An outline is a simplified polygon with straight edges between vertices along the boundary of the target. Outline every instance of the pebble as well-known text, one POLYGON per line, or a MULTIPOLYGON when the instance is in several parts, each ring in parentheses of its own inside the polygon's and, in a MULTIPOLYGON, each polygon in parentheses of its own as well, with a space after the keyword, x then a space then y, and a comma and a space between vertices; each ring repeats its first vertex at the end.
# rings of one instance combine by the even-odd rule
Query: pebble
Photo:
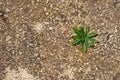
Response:
POLYGON ((49 27, 50 30, 53 30, 53 27, 49 27))

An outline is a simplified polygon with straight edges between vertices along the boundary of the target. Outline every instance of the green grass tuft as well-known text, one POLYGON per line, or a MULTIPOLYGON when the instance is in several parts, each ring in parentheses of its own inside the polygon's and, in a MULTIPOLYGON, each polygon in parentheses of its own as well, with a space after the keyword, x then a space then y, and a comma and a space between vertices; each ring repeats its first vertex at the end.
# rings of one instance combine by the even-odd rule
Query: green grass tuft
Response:
POLYGON ((85 27, 80 27, 79 29, 75 28, 73 28, 73 30, 75 34, 76 35, 72 36, 73 41, 72 44, 74 46, 80 44, 82 44, 82 48, 83 52, 87 52, 87 48, 92 47, 94 47, 94 44, 98 42, 100 42, 93 38, 94 37, 98 35, 94 32, 89 33, 89 27, 83 28, 85 27))

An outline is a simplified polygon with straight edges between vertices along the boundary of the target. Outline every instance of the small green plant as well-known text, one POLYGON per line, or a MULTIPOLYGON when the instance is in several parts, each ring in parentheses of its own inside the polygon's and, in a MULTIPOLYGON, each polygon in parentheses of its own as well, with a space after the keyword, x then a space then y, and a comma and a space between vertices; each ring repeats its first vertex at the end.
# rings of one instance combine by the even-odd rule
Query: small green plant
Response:
POLYGON ((82 44, 82 48, 83 52, 87 52, 87 48, 92 47, 94 47, 94 44, 98 42, 97 40, 92 37, 95 37, 97 34, 93 32, 91 33, 89 33, 89 27, 86 27, 84 30, 84 27, 80 27, 79 29, 75 28, 73 28, 73 30, 76 35, 72 36, 73 41, 72 44, 74 46, 78 44, 82 44))

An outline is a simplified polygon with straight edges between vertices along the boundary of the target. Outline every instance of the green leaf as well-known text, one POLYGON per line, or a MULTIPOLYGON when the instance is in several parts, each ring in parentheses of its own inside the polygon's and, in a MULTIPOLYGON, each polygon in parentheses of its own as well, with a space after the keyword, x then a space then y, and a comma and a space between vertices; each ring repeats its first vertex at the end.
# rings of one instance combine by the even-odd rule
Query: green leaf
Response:
POLYGON ((86 36, 89 32, 89 27, 86 27, 86 36))
POLYGON ((80 30, 80 33, 84 34, 84 27, 80 27, 79 32, 80 30))
POLYGON ((81 26, 79 30, 80 32, 79 36, 82 38, 84 38, 85 34, 83 26, 82 28, 81 26))
POLYGON ((80 31, 84 32, 84 27, 80 26, 82 27, 79 28, 80 32, 82 32, 80 31))
POLYGON ((94 43, 100 42, 99 41, 93 38, 91 38, 90 41, 94 43))
POLYGON ((78 36, 72 36, 72 39, 75 40, 80 40, 80 37, 78 36))
POLYGON ((89 40, 87 42, 87 48, 95 46, 94 45, 94 43, 89 40))
POLYGON ((74 46, 80 43, 80 41, 75 40, 72 42, 72 46, 74 46))
POLYGON ((79 30, 77 28, 73 28, 74 34, 75 32, 78 36, 80 34, 79 30))
POLYGON ((94 47, 94 44, 98 42, 96 39, 90 38, 92 39, 88 39, 87 43, 87 47, 94 47))
POLYGON ((93 32, 89 34, 88 34, 87 38, 88 36, 88 38, 95 37, 97 34, 93 32))
POLYGON ((75 28, 73 28, 73 30, 76 35, 75 35, 71 37, 73 40, 72 45, 74 46, 81 43, 82 44, 82 48, 84 52, 87 52, 87 48, 95 46, 93 45, 98 42, 96 39, 95 39, 91 37, 95 37, 97 34, 93 32, 89 34, 89 27, 86 27, 84 31, 84 27, 80 27, 79 29, 75 28))
POLYGON ((83 51, 86 52, 87 50, 87 48, 86 43, 83 43, 82 46, 83 51))

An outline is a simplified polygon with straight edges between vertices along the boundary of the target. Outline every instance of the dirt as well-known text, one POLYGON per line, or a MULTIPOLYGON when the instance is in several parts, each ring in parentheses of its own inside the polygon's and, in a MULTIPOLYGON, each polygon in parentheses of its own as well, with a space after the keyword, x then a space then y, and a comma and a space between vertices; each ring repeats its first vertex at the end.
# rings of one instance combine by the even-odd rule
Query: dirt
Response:
POLYGON ((0 80, 120 80, 120 0, 0 0, 0 80), (87 53, 83 53, 81 49, 81 45, 71 46, 71 40, 72 42, 71 36, 74 34, 72 28, 75 27, 79 28, 81 26, 85 27, 89 26, 91 32, 95 32, 99 35, 95 38, 99 40, 99 43, 96 44, 94 48, 89 48, 87 53))

